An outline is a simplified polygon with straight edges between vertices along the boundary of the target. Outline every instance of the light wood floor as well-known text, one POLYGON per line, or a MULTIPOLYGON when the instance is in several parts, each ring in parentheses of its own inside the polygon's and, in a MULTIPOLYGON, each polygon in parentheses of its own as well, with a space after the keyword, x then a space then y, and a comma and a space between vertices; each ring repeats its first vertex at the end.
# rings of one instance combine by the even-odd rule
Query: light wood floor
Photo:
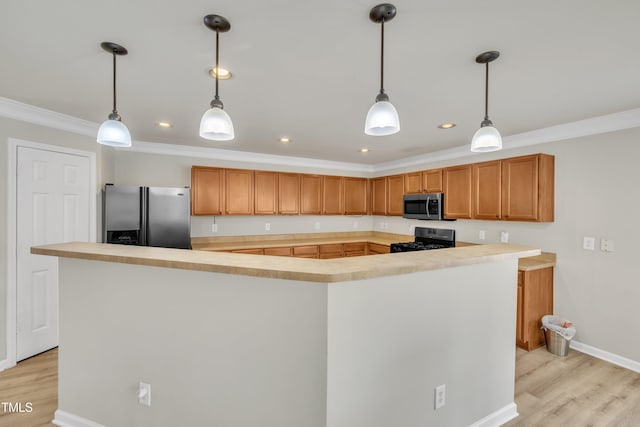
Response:
POLYGON ((20 362, 16 367, 0 372, 0 402, 21 403, 24 411, 26 402, 31 402, 33 410, 29 413, 7 412, 0 405, 0 427, 56 427, 50 423, 57 408, 58 364, 58 350, 57 348, 20 362))
POLYGON ((517 348, 516 357, 516 372, 515 399, 520 416, 504 426, 508 427, 640 427, 640 374, 628 370, 570 349, 568 357, 553 356, 545 347, 529 352, 517 348))
MULTIPOLYGON (((520 416, 505 425, 506 427, 640 427, 640 374, 627 370, 573 350, 564 358, 554 356, 543 348, 529 352, 517 348, 515 398, 520 416)), ((19 363, 16 367, 0 373, 0 402, 33 402, 33 413, 5 413, 0 405, 0 427, 47 427, 54 426, 50 422, 57 407, 57 367, 58 351, 55 349, 19 363)))

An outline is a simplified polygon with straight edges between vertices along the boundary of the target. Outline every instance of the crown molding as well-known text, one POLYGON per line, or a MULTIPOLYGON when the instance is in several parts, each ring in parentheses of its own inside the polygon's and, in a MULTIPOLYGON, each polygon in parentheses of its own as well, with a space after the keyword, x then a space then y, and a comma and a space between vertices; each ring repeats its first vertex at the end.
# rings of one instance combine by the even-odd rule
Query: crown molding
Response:
MULTIPOLYGON (((640 108, 620 112, 572 122, 513 135, 503 137, 503 151, 552 142, 622 130, 631 128, 640 127, 640 108)), ((375 174, 389 170, 405 168, 454 159, 478 155, 470 151, 468 145, 464 145, 403 159, 373 165, 375 174)))
POLYGON ((141 141, 135 141, 130 148, 115 148, 119 151, 128 151, 176 156, 181 156, 203 158, 220 160, 264 164, 290 166, 306 168, 324 169, 348 172, 373 173, 375 170, 373 165, 332 161, 326 160, 248 152, 205 147, 189 146, 141 141))
MULTIPOLYGON (((133 146, 124 150, 139 152, 214 159, 232 161, 322 169, 375 175, 389 170, 413 167, 448 160, 474 156, 466 144, 459 146, 430 153, 372 165, 249 152, 222 149, 140 141, 134 141, 133 146)), ((633 128, 640 127, 640 108, 586 119, 503 137, 503 151, 557 141, 633 128)), ((99 124, 9 99, 0 96, 0 116, 92 137, 96 136, 99 124)))
POLYGON ((60 130, 82 135, 96 137, 99 124, 56 112, 16 101, 4 97, 0 97, 0 116, 60 130))

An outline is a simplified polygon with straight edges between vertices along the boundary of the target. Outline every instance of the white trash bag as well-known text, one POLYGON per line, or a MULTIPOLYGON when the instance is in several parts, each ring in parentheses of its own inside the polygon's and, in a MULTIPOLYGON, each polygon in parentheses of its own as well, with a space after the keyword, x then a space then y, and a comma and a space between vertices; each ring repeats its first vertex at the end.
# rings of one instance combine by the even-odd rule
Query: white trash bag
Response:
POLYGON ((542 317, 542 329, 548 329, 554 331, 558 333, 567 340, 571 340, 575 336, 576 332, 575 328, 571 322, 558 316, 554 315, 546 315, 542 317))

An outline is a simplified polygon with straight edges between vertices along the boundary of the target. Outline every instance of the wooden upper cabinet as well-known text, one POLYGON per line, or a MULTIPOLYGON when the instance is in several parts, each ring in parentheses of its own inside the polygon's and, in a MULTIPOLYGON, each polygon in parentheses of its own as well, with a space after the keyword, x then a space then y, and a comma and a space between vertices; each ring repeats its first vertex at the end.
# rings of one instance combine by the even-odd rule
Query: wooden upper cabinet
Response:
POLYGON ((255 191, 254 202, 254 215, 274 215, 277 213, 278 203, 278 172, 254 171, 254 187, 255 191))
POLYGON ((412 194, 421 193, 423 188, 423 172, 415 172, 411 173, 404 174, 404 194, 412 194))
POLYGON ((346 215, 366 215, 368 210, 367 208, 368 202, 367 196, 368 190, 368 181, 366 178, 348 177, 344 177, 344 206, 346 215))
POLYGON ((403 197, 405 193, 405 188, 404 186, 405 182, 404 175, 396 175, 392 176, 387 176, 387 215, 394 216, 402 216, 403 212, 403 197))
POLYGON ((193 166, 191 170, 191 189, 192 193, 191 206, 191 211, 192 215, 222 215, 224 211, 224 169, 199 166, 193 166))
POLYGON ((342 176, 323 176, 322 195, 323 193, 322 202, 322 215, 342 215, 345 213, 344 206, 344 181, 342 176))
POLYGON ((554 157, 546 154, 537 154, 506 159, 502 160, 502 220, 550 222, 554 220, 554 157))
POLYGON ((501 218, 501 160, 472 164, 473 178, 473 219, 479 219, 495 220, 501 218))
POLYGON ((371 179, 371 213, 374 215, 387 215, 387 177, 379 177, 371 179))
POLYGON ((443 184, 443 169, 435 169, 433 170, 427 170, 422 172, 422 191, 425 193, 441 193, 444 191, 443 184))
POLYGON ((225 213, 228 215, 252 215, 254 204, 253 170, 225 169, 225 213))
POLYGON ((472 216, 472 164, 444 168, 443 172, 444 195, 444 218, 451 218, 470 219, 472 216))
POLYGON ((288 214, 290 215, 299 214, 300 175, 291 173, 278 173, 278 214, 288 214))
POLYGON ((318 215, 322 213, 322 176, 318 175, 312 175, 302 174, 300 177, 300 214, 314 215, 318 215))

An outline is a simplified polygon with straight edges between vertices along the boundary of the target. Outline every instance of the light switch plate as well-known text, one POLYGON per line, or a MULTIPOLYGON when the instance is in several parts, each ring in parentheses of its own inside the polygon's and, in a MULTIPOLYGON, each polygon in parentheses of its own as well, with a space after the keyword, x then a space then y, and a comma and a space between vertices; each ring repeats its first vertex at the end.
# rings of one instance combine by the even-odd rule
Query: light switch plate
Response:
POLYGON ((509 233, 506 231, 502 231, 500 237, 500 241, 503 243, 508 243, 509 241, 509 233))

